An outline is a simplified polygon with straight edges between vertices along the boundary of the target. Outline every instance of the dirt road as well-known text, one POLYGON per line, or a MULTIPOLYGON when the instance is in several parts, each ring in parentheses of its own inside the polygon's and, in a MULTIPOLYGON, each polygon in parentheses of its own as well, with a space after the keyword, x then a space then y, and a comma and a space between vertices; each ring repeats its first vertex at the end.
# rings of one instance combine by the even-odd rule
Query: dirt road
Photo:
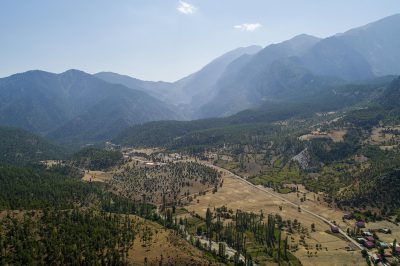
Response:
MULTIPOLYGON (((292 202, 276 193, 270 191, 266 189, 261 186, 257 186, 253 184, 245 179, 237 175, 226 169, 214 165, 207 162, 202 161, 201 163, 214 168, 215 169, 219 171, 225 172, 225 173, 230 175, 230 176, 240 180, 245 183, 254 188, 262 191, 296 208, 300 208, 301 211, 306 213, 322 221, 330 226, 336 226, 331 221, 324 217, 323 217, 317 213, 308 210, 301 207, 302 206, 292 202)), ((361 250, 365 248, 362 246, 356 241, 347 235, 344 231, 339 228, 339 232, 342 236, 361 250)))

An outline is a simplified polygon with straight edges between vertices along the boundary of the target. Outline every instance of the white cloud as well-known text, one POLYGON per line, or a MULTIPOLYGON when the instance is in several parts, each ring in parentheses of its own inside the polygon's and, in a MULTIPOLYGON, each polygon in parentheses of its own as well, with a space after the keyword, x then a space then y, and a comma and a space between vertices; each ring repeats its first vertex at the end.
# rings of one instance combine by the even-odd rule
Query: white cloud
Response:
POLYGON ((194 6, 186 2, 182 1, 180 1, 180 3, 177 9, 180 12, 184 14, 191 14, 195 13, 195 12, 197 8, 194 6))
POLYGON ((259 23, 243 23, 245 24, 235 25, 234 28, 237 29, 244 31, 248 31, 252 32, 261 27, 262 25, 259 23))

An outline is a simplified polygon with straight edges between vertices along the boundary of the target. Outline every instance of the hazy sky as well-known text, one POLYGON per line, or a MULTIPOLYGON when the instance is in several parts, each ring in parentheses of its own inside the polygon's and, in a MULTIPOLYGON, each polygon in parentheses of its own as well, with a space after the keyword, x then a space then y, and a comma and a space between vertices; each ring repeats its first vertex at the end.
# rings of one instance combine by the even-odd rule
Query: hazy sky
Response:
POLYGON ((133 76, 141 79, 173 81, 197 70, 219 55, 238 47, 256 44, 264 46, 290 38, 298 34, 305 33, 321 37, 325 37, 400 12, 400 0, 214 0, 106 0, 0 0, 0 77, 33 69, 39 69, 59 73, 71 68, 80 69, 90 73, 101 71, 112 71, 133 76))

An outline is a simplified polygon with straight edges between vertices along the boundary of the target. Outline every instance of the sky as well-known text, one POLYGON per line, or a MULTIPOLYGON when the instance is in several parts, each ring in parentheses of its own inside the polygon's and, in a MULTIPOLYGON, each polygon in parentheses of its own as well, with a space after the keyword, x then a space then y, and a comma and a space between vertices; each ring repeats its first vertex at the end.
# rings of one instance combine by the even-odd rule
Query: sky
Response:
POLYGON ((282 41, 303 33, 323 38, 400 12, 400 0, 274 0, 118 0, 114 1, 104 0, 0 0, 0 77, 35 69, 59 73, 69 69, 79 69, 89 73, 104 71, 111 71, 146 80, 154 80, 175 81, 198 70, 215 58, 235 48, 252 45, 264 46, 282 41))

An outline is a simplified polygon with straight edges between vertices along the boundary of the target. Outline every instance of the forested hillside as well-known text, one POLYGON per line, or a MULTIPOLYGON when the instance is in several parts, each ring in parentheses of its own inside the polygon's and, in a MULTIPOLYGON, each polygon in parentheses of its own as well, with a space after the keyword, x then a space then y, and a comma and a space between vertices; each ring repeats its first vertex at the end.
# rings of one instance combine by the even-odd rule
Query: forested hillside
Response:
POLYGON ((112 215, 76 209, 64 211, 57 211, 50 209, 40 214, 33 212, 24 214, 23 218, 13 215, 9 215, 0 221, 0 227, 5 234, 0 234, 0 248, 1 252, 0 263, 4 265, 13 264, 20 264, 29 265, 34 264, 45 265, 62 263, 68 265, 125 265, 128 250, 136 236, 136 225, 128 216, 112 215))
POLYGON ((233 143, 242 139, 246 135, 250 137, 253 131, 258 129, 262 131, 266 128, 280 128, 270 123, 291 119, 300 119, 309 118, 318 113, 336 111, 354 106, 360 104, 367 104, 371 101, 375 101, 381 95, 384 88, 394 77, 390 77, 371 80, 356 84, 341 85, 333 87, 320 87, 318 93, 314 93, 300 97, 295 100, 291 100, 279 102, 269 102, 256 109, 252 109, 240 112, 235 115, 224 118, 218 118, 188 121, 171 121, 153 122, 135 126, 123 131, 116 137, 114 141, 123 145, 138 146, 151 146, 149 147, 161 146, 179 148, 201 145, 210 147, 224 143, 233 143))
MULTIPOLYGON (((104 186, 97 184, 85 183, 80 180, 80 176, 74 176, 71 171, 62 170, 57 167, 49 170, 44 169, 38 166, 34 168, 17 168, 3 165, 0 169, 0 212, 6 210, 20 210, 20 215, 15 215, 11 212, 5 216, 0 217, 0 249, 1 253, 0 260, 1 264, 29 264, 33 263, 48 264, 63 262, 67 264, 106 264, 121 265, 126 264, 127 251, 131 246, 134 239, 136 230, 130 217, 108 213, 139 213, 139 205, 105 191, 104 186)), ((147 207, 142 206, 143 213, 147 207)))
POLYGON ((94 148, 85 148, 73 154, 72 159, 73 164, 80 168, 94 170, 105 170, 122 162, 123 156, 120 151, 111 151, 102 149, 94 148))
POLYGON ((31 162, 55 159, 62 159, 66 157, 66 149, 60 146, 54 144, 43 138, 21 129, 6 127, 0 127, 0 164, 25 165, 31 162))

